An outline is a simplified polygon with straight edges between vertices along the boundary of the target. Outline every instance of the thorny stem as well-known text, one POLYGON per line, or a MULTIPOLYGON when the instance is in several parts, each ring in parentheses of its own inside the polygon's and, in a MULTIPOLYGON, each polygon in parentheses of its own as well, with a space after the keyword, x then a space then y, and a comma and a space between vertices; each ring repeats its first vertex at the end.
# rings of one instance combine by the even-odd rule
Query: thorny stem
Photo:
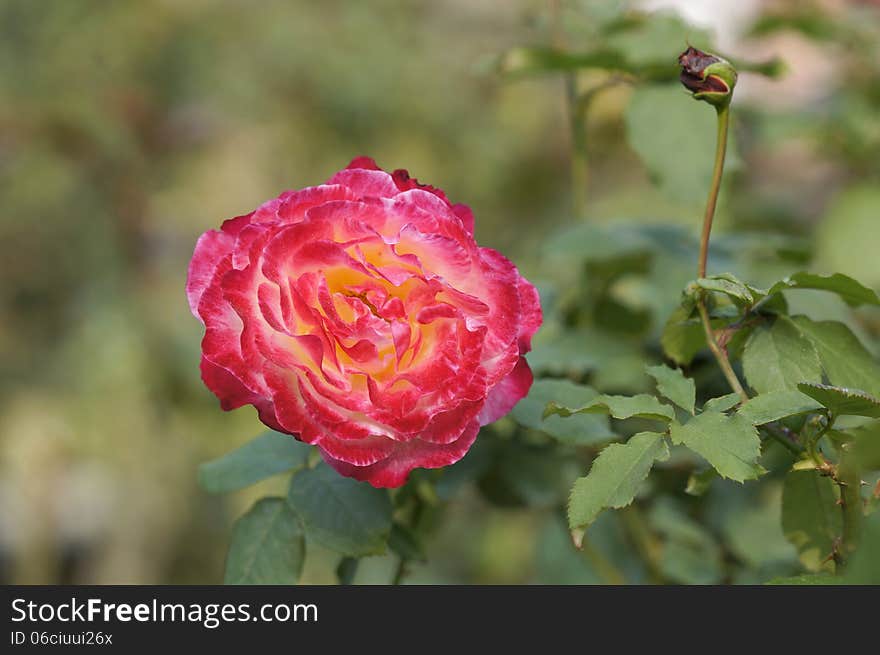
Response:
MULTIPOLYGON (((722 178, 726 151, 729 121, 729 105, 717 108, 717 135, 715 159, 712 180, 707 201, 700 243, 700 256, 698 270, 698 277, 703 279, 706 275, 709 242, 713 220, 722 178)), ((701 293, 697 300, 697 306, 706 337, 708 345, 730 386, 741 398, 743 402, 750 399, 738 379, 731 365, 726 352, 718 343, 712 329, 704 295, 701 293)))
POLYGON ((833 478, 839 488, 840 494, 839 502, 841 507, 843 523, 839 556, 844 562, 855 548, 858 542, 862 525, 862 502, 860 489, 861 483, 859 472, 848 455, 843 453, 838 464, 833 478))

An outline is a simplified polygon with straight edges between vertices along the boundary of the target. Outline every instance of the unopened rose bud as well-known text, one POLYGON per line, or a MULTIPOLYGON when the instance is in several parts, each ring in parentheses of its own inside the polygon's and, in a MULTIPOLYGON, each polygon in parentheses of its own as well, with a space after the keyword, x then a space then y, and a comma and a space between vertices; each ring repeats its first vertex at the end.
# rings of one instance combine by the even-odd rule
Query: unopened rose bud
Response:
POLYGON ((723 107, 729 104, 733 89, 737 80, 737 73, 733 66, 727 61, 715 55, 706 53, 689 46, 677 59, 682 68, 680 79, 681 83, 692 93, 695 99, 703 100, 717 107, 723 107))

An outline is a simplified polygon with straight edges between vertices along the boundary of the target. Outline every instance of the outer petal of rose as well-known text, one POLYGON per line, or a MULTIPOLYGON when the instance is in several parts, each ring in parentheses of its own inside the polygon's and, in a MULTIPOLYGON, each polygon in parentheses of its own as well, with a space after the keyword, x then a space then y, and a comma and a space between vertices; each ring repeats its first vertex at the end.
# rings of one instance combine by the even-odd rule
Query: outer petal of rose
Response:
POLYGON ((252 329, 248 328, 224 296, 222 288, 222 279, 232 271, 230 255, 218 263, 213 280, 203 293, 198 308, 199 316, 207 328, 201 344, 203 356, 214 364, 226 369, 239 379, 245 387, 258 394, 265 394, 265 385, 261 374, 262 359, 253 343, 252 329))
POLYGON ((191 311, 195 317, 201 321, 198 311, 198 307, 205 290, 211 282, 218 265, 231 252, 235 242, 235 238, 224 231, 216 230, 210 230, 201 235, 197 242, 189 267, 186 285, 186 291, 191 311))
POLYGON ((410 472, 415 468, 438 468, 452 464, 458 461, 465 455, 476 438, 479 428, 477 421, 472 421, 458 439, 448 444, 433 444, 416 439, 405 443, 397 443, 395 451, 387 458, 372 465, 360 467, 351 465, 336 459, 319 447, 325 461, 342 475, 369 482, 373 487, 386 488, 398 487, 404 484, 410 472))
POLYGON ((262 251, 267 243, 280 228, 278 223, 273 222, 269 223, 253 223, 242 228, 237 234, 232 254, 233 267, 240 270, 259 260, 262 251))
POLYGON ((518 341, 520 353, 525 353, 531 351, 531 339, 543 322, 543 317, 539 294, 536 288, 524 278, 520 276, 518 285, 520 300, 520 319, 518 341))
POLYGON ((357 200, 357 195, 350 189, 341 185, 320 185, 288 193, 283 196, 283 200, 278 208, 277 213, 282 224, 297 222, 302 220, 308 210, 327 202, 343 200, 357 200))
POLYGON ((461 203, 452 205, 452 210, 460 219, 467 232, 472 235, 474 234, 475 221, 473 213, 469 206, 461 203))
POLYGON ((201 377, 206 386, 218 397, 223 410, 228 411, 249 404, 257 402, 261 397, 245 387, 238 378, 228 370, 202 357, 200 365, 201 377))
POLYGON ((253 218, 254 212, 252 212, 247 214, 238 216, 224 221, 221 225, 221 230, 225 233, 233 237, 237 237, 240 232, 248 225, 250 224, 253 218))
POLYGON ((382 170, 376 163, 373 158, 365 156, 358 156, 351 160, 351 162, 344 168, 349 169, 382 170))
MULTIPOLYGON (((393 215, 398 217, 397 230, 408 224, 412 224, 420 231, 427 234, 437 234, 455 240, 468 250, 473 257, 477 256, 476 244, 473 238, 473 234, 466 229, 461 219, 447 202, 431 193, 420 189, 413 189, 399 193, 390 203, 386 201, 389 214, 393 215)), ((393 225, 393 221, 389 221, 389 226, 393 225)))
POLYGON ((405 191, 413 189, 421 189, 435 195, 447 204, 450 204, 445 194, 442 190, 427 184, 420 183, 417 179, 410 176, 407 170, 402 169, 393 170, 392 177, 397 186, 401 191, 405 191))
POLYGON ((211 362, 203 357, 200 366, 203 383, 219 398, 222 409, 228 411, 251 403, 257 410, 260 420, 269 427, 280 432, 286 432, 277 420, 272 402, 268 399, 250 391, 229 371, 211 362))
POLYGON ((466 401, 450 411, 440 413, 434 416, 428 426, 418 435, 418 439, 438 444, 446 444, 456 441, 478 415, 481 408, 481 401, 466 401))
MULTIPOLYGON (((481 259, 483 263, 483 282, 485 289, 481 297, 490 304, 490 314, 485 320, 489 330, 484 352, 484 360, 492 385, 508 373, 516 363, 516 359, 510 359, 511 349, 514 355, 518 354, 517 340, 521 315, 521 304, 518 284, 520 277, 514 265, 505 257, 496 251, 488 248, 480 248, 481 259)), ((464 291, 477 295, 478 292, 465 287, 464 291)))
POLYGON ((337 184, 347 187, 360 198, 392 198, 400 192, 390 175, 382 170, 371 170, 359 168, 354 169, 345 169, 337 173, 327 181, 327 184, 337 184))
POLYGON ((370 466, 394 456, 396 449, 399 448, 399 443, 386 437, 378 435, 373 435, 357 439, 343 439, 326 431, 315 443, 325 457, 350 466, 361 468, 370 466))
POLYGON ((520 357, 517 364, 511 373, 496 384, 488 394, 485 404, 477 417, 480 425, 485 425, 493 422, 508 414, 519 401, 527 395, 533 381, 533 375, 524 357, 520 357))

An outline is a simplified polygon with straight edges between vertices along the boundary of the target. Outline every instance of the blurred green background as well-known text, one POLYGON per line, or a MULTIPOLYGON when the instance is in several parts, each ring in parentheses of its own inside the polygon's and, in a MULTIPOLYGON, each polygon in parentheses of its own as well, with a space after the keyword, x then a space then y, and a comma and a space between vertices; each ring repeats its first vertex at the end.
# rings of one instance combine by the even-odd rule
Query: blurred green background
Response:
MULTIPOLYGON (((66 1, 0 0, 0 304, 0 581, 23 583, 219 583, 232 522, 258 497, 284 483, 274 480, 228 497, 211 497, 197 487, 196 465, 235 447, 262 429, 250 408, 225 414, 198 378, 201 325, 190 315, 183 291, 187 264, 198 235, 288 189, 318 184, 358 155, 372 155, 384 169, 402 168, 474 208, 478 241, 506 252, 531 279, 551 282, 555 250, 541 245, 552 231, 583 223, 673 223, 696 235, 711 155, 712 117, 674 84, 617 84, 596 96, 581 124, 586 153, 572 194, 571 137, 563 76, 500 73, 497 56, 517 46, 554 44, 581 51, 606 42, 639 58, 672 62, 689 40, 753 62, 782 57, 788 72, 777 80, 744 74, 735 99, 734 148, 718 228, 791 239, 789 259, 740 272, 771 276, 804 268, 843 271, 876 288, 880 285, 880 12, 876 2, 612 2, 524 0, 292 0, 210 0, 66 1), (662 12, 623 30, 610 26, 638 9, 662 12), (667 11, 683 5, 690 25, 667 11)), ((414 566, 412 581, 502 583, 597 581, 592 567, 572 552, 554 502, 499 508, 467 484, 437 521, 426 564, 414 566)), ((718 534, 725 535, 724 517, 734 515, 744 528, 734 536, 734 551, 769 560, 793 558, 780 534, 749 550, 749 538, 779 531, 778 522, 745 496, 713 509, 718 534)), ((304 582, 334 582, 332 555, 310 551, 304 582)), ((395 564, 390 556, 363 562, 358 582, 386 582, 395 564)), ((847 316, 874 345, 880 329, 876 315, 847 316)), ((594 541, 613 550, 616 527, 606 518, 594 541)), ((587 70, 573 82, 582 87, 602 83, 607 73, 587 70)), ((656 527, 678 509, 655 506, 656 527)), ((599 388, 633 387, 611 374, 599 388)), ((848 309, 814 304, 819 312, 837 317, 848 309)), ((673 276, 668 307, 677 301, 678 278, 673 276)))

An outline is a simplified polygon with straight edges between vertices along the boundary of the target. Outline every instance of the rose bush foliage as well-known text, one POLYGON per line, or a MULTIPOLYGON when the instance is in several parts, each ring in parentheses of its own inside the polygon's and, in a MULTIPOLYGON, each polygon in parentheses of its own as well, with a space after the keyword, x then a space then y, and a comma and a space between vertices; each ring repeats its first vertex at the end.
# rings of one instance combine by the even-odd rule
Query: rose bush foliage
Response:
POLYGON ((473 444, 480 427, 506 414, 529 390, 533 376, 523 356, 542 320, 537 289, 499 252, 476 245, 472 211, 465 205, 450 203, 442 190, 419 183, 402 170, 387 173, 362 156, 322 185, 284 193, 248 214, 231 219, 199 237, 189 269, 187 293, 192 313, 205 324, 201 364, 202 379, 226 410, 253 404, 265 425, 317 446, 325 460, 341 473, 382 488, 403 485, 413 467, 436 468, 457 462, 473 444))

